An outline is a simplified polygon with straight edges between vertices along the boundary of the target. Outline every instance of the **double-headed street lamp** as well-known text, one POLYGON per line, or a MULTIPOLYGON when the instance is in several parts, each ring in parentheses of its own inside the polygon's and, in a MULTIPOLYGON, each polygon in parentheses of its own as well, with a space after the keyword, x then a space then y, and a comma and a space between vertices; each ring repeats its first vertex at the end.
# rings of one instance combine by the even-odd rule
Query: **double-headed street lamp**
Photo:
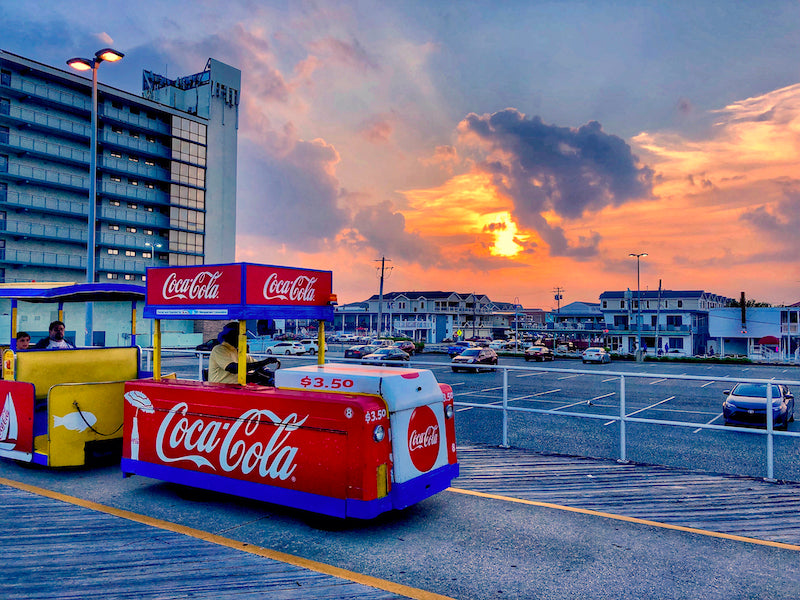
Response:
POLYGON ((95 59, 73 58, 67 61, 69 66, 79 71, 92 71, 92 98, 91 121, 89 191, 88 222, 87 255, 87 270, 86 281, 92 284, 95 280, 95 248, 96 192, 96 168, 98 113, 98 90, 97 73, 99 65, 103 62, 117 62, 123 58, 124 54, 110 48, 105 48, 95 52, 95 59))
MULTIPOLYGON (((96 52, 94 60, 80 57, 69 59, 66 64, 79 71, 92 71, 92 104, 91 115, 90 156, 89 190, 88 207, 87 265, 86 283, 95 283, 95 254, 96 232, 95 226, 96 216, 96 175, 97 135, 98 109, 97 72, 99 65, 103 62, 117 62, 123 58, 124 54, 110 48, 105 48, 96 52)), ((86 303, 86 345, 92 345, 93 317, 93 309, 91 301, 86 303)))
POLYGON ((163 244, 154 244, 150 242, 145 242, 144 244, 146 248, 147 247, 151 248, 151 253, 152 263, 154 267, 155 265, 156 251, 157 248, 161 248, 163 244))
POLYGON ((637 354, 642 349, 641 332, 641 309, 640 286, 640 258, 648 256, 648 253, 630 253, 629 256, 637 258, 637 354))

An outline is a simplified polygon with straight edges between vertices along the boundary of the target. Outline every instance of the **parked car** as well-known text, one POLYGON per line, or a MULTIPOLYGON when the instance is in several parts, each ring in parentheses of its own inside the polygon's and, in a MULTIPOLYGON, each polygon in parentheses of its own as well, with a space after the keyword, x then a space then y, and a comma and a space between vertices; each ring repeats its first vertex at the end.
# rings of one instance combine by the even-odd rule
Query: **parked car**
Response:
POLYGON ((353 345, 346 349, 344 354, 344 358, 348 358, 359 359, 365 356, 374 352, 378 349, 378 346, 368 345, 353 345))
POLYGON ((306 348, 301 343, 293 341, 281 341, 266 348, 265 351, 268 354, 300 355, 305 354, 306 348))
POLYGON ((547 347, 539 345, 534 345, 529 347, 525 350, 524 357, 526 362, 531 360, 538 361, 553 360, 554 356, 552 350, 547 347))
POLYGON ((409 362, 410 358, 409 354, 395 347, 388 346, 379 348, 372 353, 362 357, 362 364, 391 366, 395 365, 400 366, 409 362))
POLYGON ((590 347, 582 352, 582 362, 585 364, 589 362, 607 363, 611 363, 611 356, 604 348, 598 347, 590 347))
POLYGON ((196 346, 194 350, 203 351, 210 351, 214 347, 220 343, 216 338, 213 338, 196 346))
POLYGON ((394 342, 393 346, 399 348, 410 355, 413 356, 416 350, 416 347, 413 341, 407 340, 399 340, 394 342))
POLYGON ((457 341, 447 348, 447 353, 451 358, 462 353, 467 348, 477 347, 474 342, 466 341, 457 341))
MULTIPOLYGON (((318 340, 316 339, 307 338, 300 341, 300 342, 304 347, 307 354, 315 355, 318 351, 318 340)), ((326 343, 324 348, 327 353, 328 348, 326 343)))
POLYGON ((457 372, 463 370, 467 371, 472 370, 477 371, 482 366, 493 366, 498 364, 498 358, 495 350, 487 347, 475 347, 466 349, 458 355, 452 358, 451 363, 452 372, 457 372))
MULTIPOLYGON (((726 398, 723 404, 723 415, 725 424, 753 425, 752 424, 766 425, 766 406, 767 384, 745 383, 737 383, 733 389, 724 391, 726 398)), ((771 384, 772 390, 773 422, 775 427, 787 428, 789 422, 794 421, 794 397, 786 385, 776 384, 771 384)))

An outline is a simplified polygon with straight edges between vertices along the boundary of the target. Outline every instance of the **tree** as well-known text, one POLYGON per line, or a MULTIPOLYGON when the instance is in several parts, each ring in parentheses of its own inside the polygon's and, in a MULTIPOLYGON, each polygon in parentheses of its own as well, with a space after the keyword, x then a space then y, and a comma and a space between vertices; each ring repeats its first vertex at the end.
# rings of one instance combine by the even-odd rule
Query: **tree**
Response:
MULTIPOLYGON (((745 300, 745 308, 754 307, 771 307, 773 304, 765 302, 759 302, 751 299, 745 300)), ((726 307, 741 307, 741 301, 736 299, 731 299, 726 305, 726 307)))

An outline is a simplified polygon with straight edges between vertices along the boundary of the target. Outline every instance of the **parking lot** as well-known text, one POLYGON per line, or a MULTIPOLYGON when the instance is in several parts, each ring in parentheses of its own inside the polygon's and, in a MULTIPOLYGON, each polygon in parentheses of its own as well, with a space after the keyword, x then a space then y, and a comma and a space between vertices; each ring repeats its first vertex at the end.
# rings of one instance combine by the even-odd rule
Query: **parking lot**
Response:
MULTIPOLYGON (((610 364, 582 364, 580 360, 562 359, 544 363, 526 362, 521 358, 501 355, 499 367, 508 367, 508 407, 555 411, 555 415, 547 414, 511 412, 508 421, 508 445, 564 455, 620 459, 620 373, 625 373, 625 414, 631 418, 698 424, 697 428, 626 422, 626 459, 635 462, 765 478, 767 471, 767 439, 763 430, 723 426, 722 411, 723 393, 743 378, 797 381, 800 377, 800 369, 790 366, 616 361, 610 364), (705 424, 720 429, 702 429, 705 424)), ((411 364, 431 369, 439 381, 452 386, 457 404, 457 432, 459 443, 503 444, 502 414, 498 409, 503 404, 503 370, 452 373, 448 355, 424 353, 411 358, 411 364)), ((800 439, 776 431, 774 439, 774 479, 800 482, 800 439)), ((181 358, 165 358, 165 369, 173 369, 183 377, 197 378, 197 357, 191 353, 181 358)), ((280 357, 284 367, 308 363, 314 357, 280 357)), ((328 360, 341 359, 342 352, 335 345, 327 355, 328 360)), ((788 432, 800 432, 800 416, 789 425, 788 432)), ((796 393, 800 385, 790 385, 796 393)))

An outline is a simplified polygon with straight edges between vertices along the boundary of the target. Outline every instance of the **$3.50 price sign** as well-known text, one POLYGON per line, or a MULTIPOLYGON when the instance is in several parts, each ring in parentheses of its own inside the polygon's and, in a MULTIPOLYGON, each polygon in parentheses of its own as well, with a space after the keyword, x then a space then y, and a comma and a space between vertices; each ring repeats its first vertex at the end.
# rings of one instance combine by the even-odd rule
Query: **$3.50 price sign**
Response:
POLYGON ((329 389, 333 390, 353 388, 355 382, 351 379, 333 378, 303 376, 299 383, 306 389, 312 388, 321 389, 329 389))

